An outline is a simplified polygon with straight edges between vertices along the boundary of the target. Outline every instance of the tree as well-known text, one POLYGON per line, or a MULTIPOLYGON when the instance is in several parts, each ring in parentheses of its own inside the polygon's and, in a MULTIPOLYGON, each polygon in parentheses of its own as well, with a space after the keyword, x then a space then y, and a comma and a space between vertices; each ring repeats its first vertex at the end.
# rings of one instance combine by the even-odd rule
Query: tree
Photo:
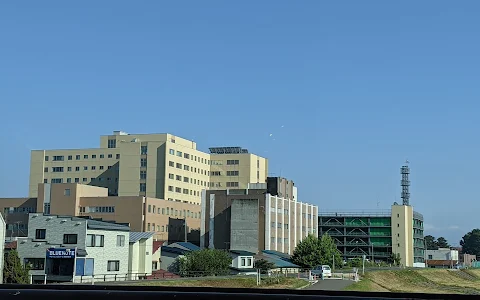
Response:
POLYGON ((478 229, 474 229, 463 236, 462 241, 461 239, 460 244, 462 247, 462 253, 467 254, 477 255, 477 257, 480 257, 480 229, 476 228, 478 229))
POLYGON ((325 234, 319 239, 310 234, 297 245, 292 256, 292 262, 304 268, 313 268, 320 265, 332 265, 334 261, 336 266, 341 266, 342 260, 339 252, 332 238, 327 234, 325 234))
POLYGON ((436 238, 431 235, 428 235, 424 237, 426 245, 427 250, 438 250, 438 246, 436 240, 434 239, 436 238))
POLYGON ((392 261, 395 266, 399 266, 401 263, 401 258, 400 253, 392 253, 391 258, 392 261))
POLYGON ((437 247, 440 248, 450 248, 450 246, 447 241, 444 237, 439 237, 436 242, 437 247))
POLYGON ((259 259, 254 262, 254 266, 256 269, 260 269, 261 273, 263 274, 267 274, 270 269, 274 269, 275 268, 275 264, 264 259, 259 259))
POLYGON ((215 249, 201 249, 203 250, 193 251, 189 252, 182 258, 177 259, 179 271, 183 275, 210 276, 212 276, 223 274, 227 274, 232 263, 232 258, 228 252, 223 250, 215 249))
POLYGON ((11 250, 5 255, 4 262, 4 268, 3 273, 4 283, 19 284, 29 284, 30 280, 29 279, 29 266, 22 266, 20 259, 16 250, 11 250))

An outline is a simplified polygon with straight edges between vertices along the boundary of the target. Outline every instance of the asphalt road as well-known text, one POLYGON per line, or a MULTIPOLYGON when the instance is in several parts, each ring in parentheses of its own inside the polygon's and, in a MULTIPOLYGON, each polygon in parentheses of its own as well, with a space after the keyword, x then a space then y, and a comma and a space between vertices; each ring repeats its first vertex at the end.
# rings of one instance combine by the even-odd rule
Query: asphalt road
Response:
POLYGON ((304 289, 311 290, 322 290, 337 291, 341 291, 345 289, 349 285, 354 283, 354 281, 350 280, 331 279, 328 279, 324 280, 320 280, 316 283, 304 289))

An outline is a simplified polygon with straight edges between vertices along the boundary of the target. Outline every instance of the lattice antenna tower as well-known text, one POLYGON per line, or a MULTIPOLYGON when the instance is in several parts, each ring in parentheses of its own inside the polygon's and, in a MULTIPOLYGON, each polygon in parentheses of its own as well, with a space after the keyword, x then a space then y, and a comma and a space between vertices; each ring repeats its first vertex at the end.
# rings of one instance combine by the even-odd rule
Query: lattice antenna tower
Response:
POLYGON ((407 159, 405 163, 406 164, 401 167, 401 189, 402 189, 401 193, 401 197, 403 201, 403 205, 410 205, 410 194, 409 190, 410 186, 409 174, 410 174, 409 162, 407 159))

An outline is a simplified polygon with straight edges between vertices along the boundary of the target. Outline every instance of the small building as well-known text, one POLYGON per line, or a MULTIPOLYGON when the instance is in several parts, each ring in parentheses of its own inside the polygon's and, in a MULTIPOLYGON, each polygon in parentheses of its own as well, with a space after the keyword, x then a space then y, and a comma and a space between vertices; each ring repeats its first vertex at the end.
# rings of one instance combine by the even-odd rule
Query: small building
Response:
POLYGON ((173 273, 177 273, 178 272, 178 268, 175 264, 177 258, 182 257, 187 253, 190 251, 186 250, 168 246, 162 246, 160 252, 161 250, 161 254, 160 269, 163 270, 173 273))
POLYGON ((252 274, 256 274, 257 272, 255 268, 254 267, 254 259, 255 253, 241 250, 229 250, 230 253, 232 257, 232 261, 231 268, 234 274, 239 274, 247 275, 252 274))
POLYGON ((152 274, 152 263, 151 265, 152 258, 153 238, 154 232, 130 232, 129 241, 129 260, 128 271, 130 279, 131 280, 145 279, 152 274))
POLYGON ((17 247, 20 259, 25 264, 30 264, 30 272, 32 283, 74 282, 120 280, 127 279, 129 255, 129 248, 127 242, 129 238, 129 227, 125 225, 85 218, 66 216, 60 216, 31 213, 29 217, 29 225, 28 238, 18 238, 17 247))
POLYGON ((160 270, 161 254, 161 247, 164 246, 165 242, 163 241, 153 241, 152 254, 152 272, 159 270, 160 270))
POLYGON ((0 215, 0 284, 3 283, 3 278, 4 260, 5 238, 6 228, 6 224, 1 214, 0 215))
POLYGON ((454 249, 446 248, 440 248, 436 250, 427 250, 426 252, 427 258, 426 262, 428 267, 433 268, 453 268, 457 266, 459 262, 459 254, 458 250, 454 249))

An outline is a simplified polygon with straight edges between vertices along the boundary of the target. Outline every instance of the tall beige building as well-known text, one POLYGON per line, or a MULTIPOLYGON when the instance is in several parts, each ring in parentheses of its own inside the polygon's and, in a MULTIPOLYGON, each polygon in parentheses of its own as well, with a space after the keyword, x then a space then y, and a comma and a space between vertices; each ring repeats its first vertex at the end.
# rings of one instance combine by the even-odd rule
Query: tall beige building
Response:
POLYGON ((237 147, 211 148, 212 153, 207 153, 197 150, 195 142, 169 134, 130 134, 120 131, 115 131, 112 135, 100 136, 100 148, 84 149, 40 150, 34 150, 31 154, 29 197, 38 197, 38 183, 78 183, 108 188, 108 195, 117 196, 143 196, 199 205, 201 200, 201 189, 224 189, 230 187, 245 187, 252 182, 265 182, 268 174, 268 164, 267 159, 250 153, 243 149, 237 147), (232 151, 227 149, 241 149, 241 151, 232 151), (225 149, 223 155, 219 149, 225 149))

